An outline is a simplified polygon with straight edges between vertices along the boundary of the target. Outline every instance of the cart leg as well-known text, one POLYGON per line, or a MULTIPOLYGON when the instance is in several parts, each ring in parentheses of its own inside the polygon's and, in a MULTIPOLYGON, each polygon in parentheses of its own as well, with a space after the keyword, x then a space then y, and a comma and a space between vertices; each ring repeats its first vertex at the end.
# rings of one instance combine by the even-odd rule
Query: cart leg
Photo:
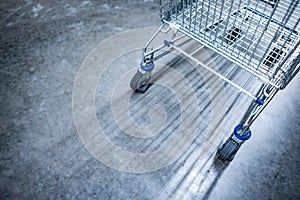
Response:
MULTIPOLYGON (((130 83, 130 86, 134 91, 142 93, 146 92, 150 85, 149 82, 151 78, 151 74, 154 68, 154 61, 170 53, 170 51, 160 52, 158 56, 157 54, 154 58, 154 53, 156 53, 160 51, 164 48, 168 46, 172 43, 181 39, 185 36, 183 35, 176 37, 178 30, 176 27, 171 27, 166 23, 163 22, 161 25, 152 36, 145 45, 142 52, 142 61, 136 73, 133 77, 130 83), (169 32, 169 31, 173 31, 172 39, 169 41, 170 40, 165 40, 163 41, 163 45, 154 49, 153 48, 149 48, 150 44, 154 41, 158 34, 163 33, 165 34, 169 32)), ((169 37, 171 37, 170 34, 169 37)))
POLYGON ((233 132, 229 138, 220 146, 217 152, 217 158, 224 161, 226 160, 228 161, 232 161, 242 144, 251 137, 251 132, 250 127, 252 124, 263 110, 276 94, 278 91, 278 89, 270 85, 263 84, 261 88, 260 88, 258 92, 258 96, 257 100, 252 102, 247 111, 243 117, 240 123, 240 124, 235 127, 233 132))
POLYGON ((148 48, 151 43, 162 30, 164 28, 165 24, 162 24, 156 31, 146 44, 143 49, 142 56, 142 61, 137 71, 131 80, 130 85, 133 91, 142 93, 146 92, 150 85, 149 82, 151 78, 151 73, 154 68, 153 57, 154 59, 154 53, 155 51, 147 53, 148 48))

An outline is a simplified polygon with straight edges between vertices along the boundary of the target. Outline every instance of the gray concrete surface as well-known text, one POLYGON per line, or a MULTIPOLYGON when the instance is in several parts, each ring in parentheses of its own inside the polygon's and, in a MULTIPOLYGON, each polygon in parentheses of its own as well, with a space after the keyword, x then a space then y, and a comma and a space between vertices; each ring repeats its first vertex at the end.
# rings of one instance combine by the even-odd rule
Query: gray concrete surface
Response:
MULTIPOLYGON (((159 26, 158 1, 140 1, 136 0, 120 1, 33 1, 28 0, 15 2, 7 1, 0 3, 0 53, 1 106, 0 125, 1 142, 0 169, 0 199, 214 199, 300 199, 300 193, 300 165, 298 153, 300 152, 300 112, 299 91, 300 77, 296 78, 286 90, 279 93, 278 95, 252 127, 253 138, 240 149, 234 161, 226 167, 218 167, 213 164, 213 154, 208 155, 205 159, 198 159, 202 142, 201 133, 207 129, 212 109, 209 103, 212 100, 199 90, 197 94, 201 101, 200 108, 206 111, 200 114, 209 118, 199 128, 199 136, 183 156, 171 165, 154 172, 135 174, 117 171, 104 165, 92 156, 79 139, 73 120, 72 109, 72 92, 76 74, 85 57, 102 41, 112 35, 137 27, 159 26)), ((138 124, 145 124, 150 119, 141 117, 147 108, 137 111, 140 105, 135 102, 145 103, 149 99, 153 99, 153 104, 163 100, 166 111, 171 116, 167 122, 169 127, 162 137, 175 130, 179 120, 171 120, 176 114, 176 97, 168 90, 154 85, 144 98, 134 95, 131 99, 131 113, 138 124), (156 96, 163 91, 165 95, 160 98, 156 96)), ((239 119, 249 100, 226 84, 225 88, 227 102, 225 106, 227 114, 220 123, 223 132, 218 141, 224 139, 239 119)), ((132 151, 152 150, 158 148, 157 143, 148 141, 149 149, 139 149, 143 142, 123 136, 113 128, 108 129, 111 133, 110 138, 117 144, 132 151)), ((192 70, 187 63, 181 62, 171 66, 185 74, 187 79, 195 82, 195 88, 203 82, 202 77, 187 76, 192 70)), ((113 122, 102 102, 98 101, 97 114, 100 123, 109 124, 113 122)), ((101 98, 101 88, 110 88, 109 80, 99 85, 96 98, 101 98)), ((125 58, 119 58, 121 63, 133 63, 125 58)), ((139 52, 131 52, 130 58, 137 56, 139 52)))

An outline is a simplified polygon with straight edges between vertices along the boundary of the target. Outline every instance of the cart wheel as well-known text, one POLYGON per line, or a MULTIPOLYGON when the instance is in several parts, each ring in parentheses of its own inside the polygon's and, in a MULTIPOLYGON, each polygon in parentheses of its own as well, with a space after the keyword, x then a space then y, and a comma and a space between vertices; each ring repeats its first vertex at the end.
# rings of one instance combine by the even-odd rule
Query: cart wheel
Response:
POLYGON ((219 148, 217 154, 218 152, 217 158, 223 161, 232 161, 234 158, 237 152, 240 147, 240 145, 238 143, 231 139, 229 139, 219 148))
POLYGON ((132 89, 132 90, 143 93, 148 89, 149 85, 148 83, 151 77, 150 75, 150 77, 146 77, 139 71, 138 70, 131 80, 130 85, 130 86, 132 89))

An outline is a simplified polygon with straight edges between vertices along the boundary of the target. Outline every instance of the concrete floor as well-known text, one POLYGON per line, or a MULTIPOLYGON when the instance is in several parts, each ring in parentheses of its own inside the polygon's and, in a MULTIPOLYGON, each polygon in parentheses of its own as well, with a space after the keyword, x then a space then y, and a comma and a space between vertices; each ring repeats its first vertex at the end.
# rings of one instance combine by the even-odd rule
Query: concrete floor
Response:
MULTIPOLYGON (((204 157, 200 155, 203 143, 209 141, 200 133, 207 133, 210 122, 214 120, 214 105, 213 93, 205 93, 202 89, 195 92, 201 112, 201 126, 197 127, 198 133, 197 137, 180 158, 163 168, 145 173, 130 173, 114 169, 97 160, 85 147, 77 133, 74 123, 72 105, 73 86, 80 67, 84 60, 98 44, 113 35, 138 27, 157 27, 160 23, 158 1, 119 0, 115 1, 70 1, 33 1, 27 0, 15 2, 7 1, 1 3, 0 18, 0 46, 1 114, 0 119, 1 143, 0 168, 1 172, 0 183, 0 199, 213 199, 300 199, 300 160, 298 154, 300 150, 300 93, 299 89, 300 77, 296 77, 286 89, 277 95, 252 127, 253 137, 243 145, 236 157, 227 167, 216 167, 213 163, 213 155, 218 144, 229 135, 233 127, 238 121, 249 100, 228 85, 224 85, 226 100, 224 108, 226 115, 219 124, 220 136, 211 144, 204 157)), ((107 71, 107 75, 98 84, 96 95, 96 114, 100 125, 106 127, 110 139, 116 144, 129 151, 137 152, 152 151, 160 147, 161 139, 176 131, 179 120, 173 116, 178 115, 179 106, 177 97, 171 91, 156 84, 144 96, 134 95, 130 97, 129 111, 136 123, 142 125, 149 123, 149 117, 142 118, 149 109, 140 106, 152 100, 151 106, 161 101, 168 117, 166 121, 167 126, 158 137, 153 140, 142 141, 130 136, 123 136, 116 125, 109 126, 113 121, 109 99, 105 99, 111 88, 111 83, 116 82, 123 72, 134 70, 139 61, 139 51, 135 50, 126 55, 122 55, 110 66, 115 70, 107 71), (123 63, 121 67, 117 69, 119 63, 123 63), (146 149, 142 144, 148 144, 146 149)), ((188 63, 183 61, 170 66, 192 82, 194 89, 206 81, 206 76, 196 78, 190 75, 195 69, 188 63)), ((121 49, 121 44, 115 43, 111 48, 121 49)), ((210 91, 204 83, 204 91, 210 91)))

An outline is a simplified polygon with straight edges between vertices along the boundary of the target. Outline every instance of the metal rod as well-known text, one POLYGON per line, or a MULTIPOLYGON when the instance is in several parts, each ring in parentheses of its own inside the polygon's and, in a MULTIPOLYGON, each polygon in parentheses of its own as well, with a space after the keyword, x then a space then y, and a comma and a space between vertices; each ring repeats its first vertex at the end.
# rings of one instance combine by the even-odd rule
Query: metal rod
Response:
MULTIPOLYGON (((166 47, 165 45, 161 45, 161 46, 153 50, 149 51, 149 52, 144 54, 144 57, 146 57, 152 54, 153 53, 154 53, 166 47)), ((170 41, 171 42, 173 43, 185 37, 186 37, 186 35, 182 35, 170 41)))
POLYGON ((253 99, 256 100, 257 98, 249 92, 243 88, 232 81, 223 76, 219 73, 212 69, 210 67, 193 57, 189 54, 177 47, 173 45, 170 45, 170 48, 174 48, 175 50, 179 52, 183 55, 195 62, 196 64, 201 66, 208 70, 212 73, 216 75, 222 79, 246 94, 253 99))
POLYGON ((242 88, 246 88, 252 80, 254 77, 255 76, 251 74, 249 78, 247 80, 242 87, 242 88))
POLYGON ((224 76, 225 77, 227 77, 237 66, 235 63, 226 73, 224 76))
POLYGON ((164 26, 165 24, 164 23, 162 24, 161 25, 152 36, 148 41, 144 47, 143 49, 142 60, 145 58, 145 54, 147 49, 150 44, 158 34, 164 26))
POLYGON ((193 55, 197 53, 199 51, 205 47, 205 45, 202 45, 202 46, 198 48, 194 51, 190 54, 193 55))

